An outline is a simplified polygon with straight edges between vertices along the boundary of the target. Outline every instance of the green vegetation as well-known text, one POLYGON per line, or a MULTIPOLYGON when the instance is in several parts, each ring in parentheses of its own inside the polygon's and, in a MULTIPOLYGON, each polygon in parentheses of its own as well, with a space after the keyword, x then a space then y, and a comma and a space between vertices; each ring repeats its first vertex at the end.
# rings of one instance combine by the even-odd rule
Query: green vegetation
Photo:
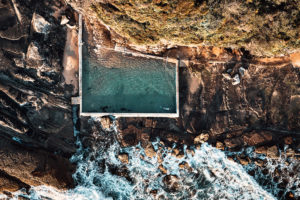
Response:
POLYGON ((300 0, 237 0, 233 1, 217 0, 208 0, 204 1, 200 0, 113 0, 108 3, 96 3, 91 6, 101 20, 122 36, 128 39, 130 43, 141 45, 145 44, 150 45, 154 45, 166 42, 179 45, 212 45, 222 47, 244 47, 251 50, 253 54, 262 55, 272 55, 286 53, 300 47, 300 0))

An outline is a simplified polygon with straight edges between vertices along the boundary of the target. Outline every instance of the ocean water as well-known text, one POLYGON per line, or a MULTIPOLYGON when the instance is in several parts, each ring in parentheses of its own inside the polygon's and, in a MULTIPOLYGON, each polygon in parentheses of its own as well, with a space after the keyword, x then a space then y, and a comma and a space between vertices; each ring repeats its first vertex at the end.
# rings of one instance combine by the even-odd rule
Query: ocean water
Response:
POLYGON ((129 56, 118 52, 107 50, 96 59, 88 56, 87 50, 83 50, 83 56, 82 79, 82 108, 83 112, 110 113, 176 113, 176 65, 162 60, 140 57, 129 56))
MULTIPOLYGON (((62 191, 46 186, 33 187, 28 195, 22 190, 14 193, 14 199, 18 199, 18 195, 35 200, 45 199, 62 200, 74 199, 87 200, 95 200, 116 199, 120 200, 135 199, 139 200, 164 199, 253 199, 277 199, 276 182, 277 181, 270 179, 267 185, 258 181, 261 180, 271 178, 258 171, 261 177, 256 176, 252 177, 247 173, 252 166, 243 166, 227 158, 226 153, 215 148, 206 143, 202 144, 200 149, 195 149, 193 154, 184 147, 184 156, 180 157, 176 157, 172 155, 172 148, 166 148, 158 139, 152 143, 154 148, 162 158, 161 165, 167 170, 167 174, 163 174, 159 169, 158 157, 150 158, 146 156, 143 148, 139 145, 122 149, 116 139, 117 133, 116 125, 109 130, 104 131, 98 135, 93 135, 95 141, 90 148, 83 148, 82 144, 78 136, 77 142, 78 148, 77 152, 71 159, 72 162, 77 163, 77 169, 73 177, 78 186, 74 189, 62 191), (117 157, 119 152, 127 153, 129 156, 129 164, 122 164, 117 157), (185 162, 190 166, 189 170, 180 168, 179 164, 185 162), (107 141, 97 142, 98 138, 102 138, 105 137, 107 141), (173 178, 168 179, 167 175, 172 175, 173 178)), ((298 173, 295 177, 291 176, 291 189, 299 180, 298 173)), ((281 163, 268 163, 269 173, 281 163)), ((294 193, 299 196, 299 188, 294 188, 294 193)), ((254 152, 249 149, 245 149, 250 154, 254 152)), ((173 148, 177 148, 175 144, 173 148)), ((99 119, 92 119, 96 121, 99 119)))

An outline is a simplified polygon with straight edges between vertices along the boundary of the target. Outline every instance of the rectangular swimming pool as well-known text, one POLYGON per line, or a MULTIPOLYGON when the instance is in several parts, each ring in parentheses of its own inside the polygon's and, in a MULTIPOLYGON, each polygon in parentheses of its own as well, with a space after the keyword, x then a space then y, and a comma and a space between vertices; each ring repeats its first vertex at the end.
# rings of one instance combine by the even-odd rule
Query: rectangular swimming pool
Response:
POLYGON ((83 48, 82 61, 82 78, 81 115, 100 116, 108 115, 123 116, 137 116, 141 117, 145 116, 160 117, 178 117, 177 71, 177 64, 167 62, 161 59, 148 58, 144 57, 138 57, 111 50, 101 50, 101 54, 96 59, 89 56, 86 48, 83 48))

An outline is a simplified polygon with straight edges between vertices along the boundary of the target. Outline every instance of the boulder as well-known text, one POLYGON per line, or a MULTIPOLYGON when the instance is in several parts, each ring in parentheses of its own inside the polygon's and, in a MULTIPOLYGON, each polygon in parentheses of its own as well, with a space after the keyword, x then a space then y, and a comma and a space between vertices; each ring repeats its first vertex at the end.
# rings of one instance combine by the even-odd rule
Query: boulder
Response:
POLYGON ((181 169, 185 169, 191 171, 192 171, 192 169, 188 163, 184 161, 180 163, 179 166, 181 169))
POLYGON ((260 160, 257 160, 253 163, 256 163, 254 164, 260 167, 262 167, 264 165, 264 161, 260 160))
POLYGON ((262 143, 268 142, 272 140, 272 135, 268 133, 254 133, 250 135, 245 135, 243 138, 244 142, 250 146, 254 146, 258 145, 262 143))
POLYGON ((224 150, 224 144, 221 142, 217 141, 216 144, 216 148, 220 150, 224 150))
POLYGON ((287 145, 289 145, 293 143, 293 138, 291 137, 285 137, 284 139, 284 143, 287 145))
POLYGON ((129 157, 127 153, 120 153, 118 156, 118 158, 122 163, 127 164, 129 163, 129 157))
POLYGON ((289 157, 294 157, 295 155, 295 151, 292 149, 290 148, 286 150, 286 156, 289 157))
POLYGON ((157 155, 156 154, 156 153, 152 145, 150 143, 144 150, 147 157, 151 158, 157 155))
POLYGON ((223 142, 225 142, 226 147, 230 148, 234 148, 242 145, 243 144, 241 140, 238 138, 234 138, 232 139, 227 139, 223 142))
POLYGON ((274 145, 268 148, 267 149, 267 156, 271 158, 277 158, 278 156, 278 149, 276 145, 274 145))
POLYGON ((175 175, 167 175, 163 178, 163 182, 165 186, 170 192, 174 192, 179 190, 180 187, 179 182, 179 178, 175 175))
POLYGON ((63 25, 66 25, 69 21, 69 20, 64 14, 61 19, 61 23, 59 24, 63 25))
POLYGON ((101 117, 100 122, 103 128, 105 129, 109 129, 112 125, 112 119, 111 121, 110 117, 101 117))
POLYGON ((148 145, 150 139, 150 135, 147 133, 142 133, 140 139, 140 140, 142 147, 144 147, 148 145))
POLYGON ((51 26, 52 25, 41 16, 41 15, 34 13, 33 15, 32 22, 32 26, 34 31, 38 33, 42 33, 45 34, 49 33, 51 26))
POLYGON ((261 147, 259 147, 255 148, 255 153, 260 154, 267 154, 267 148, 263 146, 261 147))
POLYGON ((239 163, 243 165, 248 165, 249 164, 249 160, 246 158, 239 158, 237 159, 241 162, 239 163))
POLYGON ((177 156, 179 153, 180 152, 179 149, 175 148, 172 150, 172 156, 177 156))
POLYGON ((27 53, 26 56, 28 60, 30 60, 39 61, 44 60, 44 59, 40 53, 39 50, 40 47, 39 46, 36 42, 31 42, 28 47, 27 49, 27 53))
POLYGON ((237 74, 233 77, 232 81, 232 85, 238 85, 240 83, 240 79, 239 74, 237 74))
POLYGON ((194 144, 199 144, 207 142, 209 138, 209 134, 207 133, 205 134, 201 134, 194 138, 194 144))
POLYGON ((160 171, 164 174, 168 174, 166 173, 168 172, 166 168, 163 167, 163 165, 159 165, 159 167, 158 167, 160 171))

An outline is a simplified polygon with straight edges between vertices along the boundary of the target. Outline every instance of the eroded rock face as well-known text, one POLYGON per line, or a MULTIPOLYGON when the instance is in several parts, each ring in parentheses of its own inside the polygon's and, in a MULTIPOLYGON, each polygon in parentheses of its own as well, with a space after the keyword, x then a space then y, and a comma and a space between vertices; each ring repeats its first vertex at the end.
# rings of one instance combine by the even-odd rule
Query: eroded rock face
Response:
POLYGON ((299 48, 299 22, 298 18, 300 7, 299 1, 288 1, 290 0, 276 1, 271 0, 263 1, 253 0, 249 1, 239 0, 234 2, 222 0, 217 2, 213 0, 203 1, 188 0, 182 1, 167 0, 149 1, 138 0, 134 1, 128 0, 114 0, 110 1, 100 0, 85 1, 81 0, 68 0, 69 3, 77 9, 83 11, 89 19, 95 23, 100 21, 126 39, 126 42, 139 46, 158 46, 195 45, 212 45, 214 46, 235 48, 245 47, 254 54, 260 56, 269 56, 292 52, 299 48))
POLYGON ((64 85, 61 73, 63 69, 62 64, 66 31, 64 27, 60 25, 60 14, 52 15, 52 11, 59 10, 64 14, 66 7, 61 1, 45 1, 15 0, 19 12, 15 12, 11 1, 0 1, 0 101, 0 152, 1 156, 0 167, 0 192, 7 191, 15 191, 23 187, 27 188, 39 185, 49 185, 60 188, 69 188, 74 186, 73 180, 71 176, 75 168, 67 159, 75 152, 76 148, 74 144, 72 115, 69 95, 66 95, 68 88, 64 85))

